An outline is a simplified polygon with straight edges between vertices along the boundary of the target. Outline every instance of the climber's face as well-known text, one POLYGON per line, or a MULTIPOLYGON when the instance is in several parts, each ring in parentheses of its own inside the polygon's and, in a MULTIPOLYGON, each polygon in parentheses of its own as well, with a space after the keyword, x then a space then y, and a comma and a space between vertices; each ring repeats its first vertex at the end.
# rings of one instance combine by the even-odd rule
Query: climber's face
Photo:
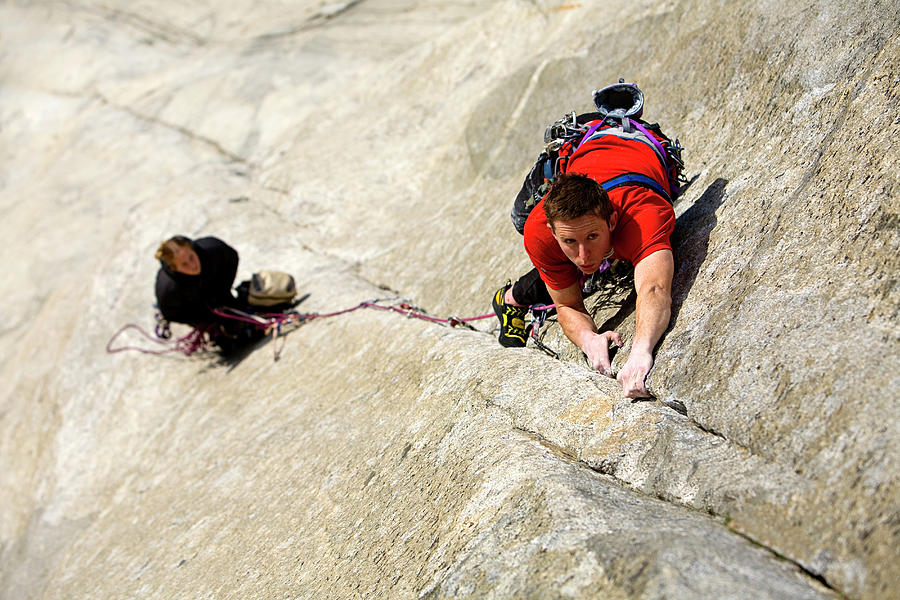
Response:
POLYGON ((612 250, 611 235, 617 221, 617 214, 613 212, 608 223, 603 217, 592 214, 586 214, 568 221, 558 221, 549 226, 555 238, 566 257, 580 269, 584 274, 590 274, 596 271, 605 260, 611 256, 612 250))
POLYGON ((201 264, 198 256, 192 248, 185 246, 179 248, 174 257, 174 267, 177 272, 189 275, 199 275, 201 271, 201 264))

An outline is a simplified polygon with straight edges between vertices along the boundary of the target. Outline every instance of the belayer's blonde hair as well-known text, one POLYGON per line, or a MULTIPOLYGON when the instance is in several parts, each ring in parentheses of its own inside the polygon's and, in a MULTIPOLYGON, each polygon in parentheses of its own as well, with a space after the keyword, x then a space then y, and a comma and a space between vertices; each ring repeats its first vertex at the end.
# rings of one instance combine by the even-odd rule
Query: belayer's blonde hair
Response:
POLYGON ((155 254, 155 258, 161 261, 171 268, 175 268, 175 256, 180 248, 191 247, 192 241, 185 236, 177 235, 161 243, 155 254))

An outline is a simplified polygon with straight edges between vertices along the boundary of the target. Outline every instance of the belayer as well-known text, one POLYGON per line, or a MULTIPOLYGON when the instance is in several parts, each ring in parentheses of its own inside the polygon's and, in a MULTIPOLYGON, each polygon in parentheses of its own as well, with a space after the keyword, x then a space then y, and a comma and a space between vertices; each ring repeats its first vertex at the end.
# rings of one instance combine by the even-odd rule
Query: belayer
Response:
POLYGON ((610 344, 622 346, 621 336, 613 331, 599 332, 584 303, 589 278, 606 270, 614 259, 633 264, 636 294, 636 330, 630 354, 617 376, 626 397, 649 397, 645 380, 653 365, 653 350, 669 324, 674 263, 670 238, 676 221, 672 203, 680 191, 681 169, 680 145, 663 135, 658 126, 642 121, 643 95, 636 85, 620 82, 594 92, 595 113, 567 116, 549 127, 545 135, 548 150, 541 154, 515 201, 511 217, 524 239, 524 246, 534 268, 514 282, 498 289, 491 303, 500 321, 499 343, 508 347, 525 346, 527 336, 524 319, 530 306, 554 304, 563 333, 584 352, 592 367, 611 377, 610 344))
POLYGON ((157 273, 155 289, 158 307, 163 317, 169 321, 182 323, 197 327, 205 327, 222 321, 211 310, 225 306, 238 307, 239 303, 231 290, 236 275, 239 257, 234 249, 218 238, 206 237, 195 240, 179 235, 162 242, 155 255, 160 262, 160 268, 157 273))
POLYGON ((155 289, 158 309, 165 321, 182 323, 206 331, 222 352, 227 354, 241 346, 257 341, 264 336, 264 331, 240 321, 217 315, 214 311, 229 309, 249 310, 245 299, 236 297, 232 292, 239 259, 238 253, 229 245, 216 237, 205 237, 194 240, 178 235, 163 242, 155 254, 160 263, 160 268, 157 273, 155 289))

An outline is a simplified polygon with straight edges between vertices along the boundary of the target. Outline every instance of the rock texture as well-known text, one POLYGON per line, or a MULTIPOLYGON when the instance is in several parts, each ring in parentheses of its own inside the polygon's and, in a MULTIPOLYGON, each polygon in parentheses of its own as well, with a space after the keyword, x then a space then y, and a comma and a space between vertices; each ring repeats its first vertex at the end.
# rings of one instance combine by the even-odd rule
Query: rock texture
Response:
MULTIPOLYGON (((891 2, 519 2, 244 2, 198 3, 82 1, 0 4, 0 202, 6 273, 0 294, 0 598, 450 598, 887 598, 896 592, 900 539, 900 424, 896 409, 900 378, 899 156, 900 16, 891 2), (549 121, 590 106, 590 90, 621 77, 639 82, 647 98, 645 114, 684 142, 691 185, 677 205, 675 307, 650 380, 656 401, 623 400, 615 382, 592 372, 552 322, 542 333, 561 361, 533 349, 502 350, 483 321, 478 331, 448 328, 372 310, 311 322, 288 335, 279 361, 266 343, 239 362, 104 353, 107 339, 125 322, 152 323, 153 250, 171 233, 218 235, 240 250, 240 279, 263 267, 291 271, 310 296, 302 308, 323 313, 378 296, 403 296, 438 316, 483 314, 494 289, 529 266, 507 210, 549 121)), ((635 327, 628 275, 623 271, 591 303, 597 320, 629 336, 635 327)))

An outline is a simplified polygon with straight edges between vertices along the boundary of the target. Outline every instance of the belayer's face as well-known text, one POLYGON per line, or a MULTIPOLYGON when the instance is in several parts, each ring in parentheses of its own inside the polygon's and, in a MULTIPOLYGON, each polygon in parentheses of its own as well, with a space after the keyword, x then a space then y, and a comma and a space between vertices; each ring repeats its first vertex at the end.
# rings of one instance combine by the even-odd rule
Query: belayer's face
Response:
POLYGON ((175 269, 177 272, 189 275, 198 275, 201 271, 201 264, 198 255, 190 247, 180 247, 175 256, 175 269))
POLYGON ((551 226, 551 230, 560 247, 568 259, 572 262, 585 274, 590 274, 597 270, 606 258, 610 257, 612 249, 611 233, 615 226, 617 218, 615 212, 611 217, 609 223, 601 217, 591 214, 587 214, 568 221, 557 221, 551 226))

